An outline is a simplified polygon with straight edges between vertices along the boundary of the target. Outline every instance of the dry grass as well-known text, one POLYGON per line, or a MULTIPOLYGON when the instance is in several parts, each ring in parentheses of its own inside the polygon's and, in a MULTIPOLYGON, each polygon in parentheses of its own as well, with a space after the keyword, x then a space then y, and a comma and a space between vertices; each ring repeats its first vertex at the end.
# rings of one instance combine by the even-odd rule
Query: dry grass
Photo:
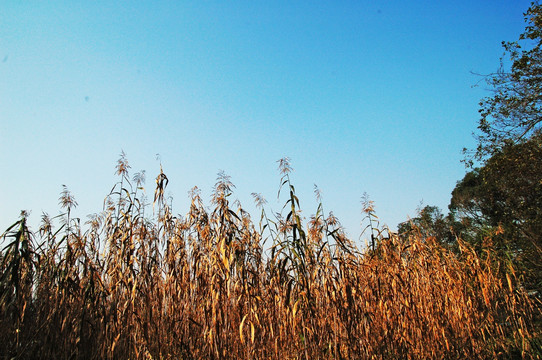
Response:
POLYGON ((376 232, 374 249, 361 252, 345 236, 337 220, 332 215, 325 217, 321 205, 306 226, 299 214, 299 201, 290 182, 288 161, 281 162, 282 193, 288 193, 285 215, 269 218, 264 210, 257 224, 238 206, 233 207, 228 200, 233 187, 228 177, 220 174, 212 200, 212 211, 206 210, 196 188, 193 192, 190 210, 185 217, 175 217, 163 196, 168 179, 162 172, 158 175, 152 213, 144 204, 140 189, 145 176, 138 174, 130 181, 127 160, 122 156, 116 169, 121 179, 108 198, 103 212, 90 218, 84 227, 69 215, 76 202, 66 188, 60 200, 67 213, 59 219, 44 218, 39 233, 30 233, 24 215, 2 235, 8 246, 1 251, 0 315, 0 353, 2 358, 161 359, 284 359, 295 358, 356 359, 481 358, 540 358, 540 333, 533 325, 541 305, 522 291, 520 279, 511 267, 497 258, 489 243, 481 255, 459 240, 460 253, 451 253, 435 239, 413 235, 409 239, 376 232), (266 252, 263 248, 264 239, 273 245, 266 252))

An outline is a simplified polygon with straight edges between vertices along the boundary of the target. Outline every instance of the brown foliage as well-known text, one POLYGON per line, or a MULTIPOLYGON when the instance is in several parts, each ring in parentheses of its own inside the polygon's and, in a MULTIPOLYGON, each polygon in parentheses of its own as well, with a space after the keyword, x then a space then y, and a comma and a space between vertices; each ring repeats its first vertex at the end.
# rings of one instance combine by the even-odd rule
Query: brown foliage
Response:
POLYGON ((374 250, 361 252, 347 239, 333 215, 325 219, 320 207, 306 229, 301 226, 298 201, 287 171, 283 172, 283 185, 289 187, 288 214, 285 219, 270 220, 263 210, 258 232, 246 211, 231 208, 228 198, 233 187, 227 176, 220 174, 212 200, 215 209, 207 212, 197 191, 193 191, 191 207, 186 217, 175 217, 163 198, 167 177, 161 172, 157 180, 153 220, 144 217, 145 206, 130 185, 125 167, 118 187, 111 194, 103 212, 90 218, 84 233, 76 219, 64 218, 65 226, 54 233, 51 220, 46 219, 39 234, 29 233, 24 216, 4 233, 3 238, 11 243, 1 252, 0 315, 0 352, 3 358, 161 359, 344 358, 453 358, 540 357, 540 333, 533 325, 533 317, 540 312, 539 303, 525 294, 513 269, 497 257, 489 245, 481 256, 459 240, 461 253, 451 253, 435 239, 418 236, 402 239, 392 234, 378 239, 374 250), (271 238, 274 245, 266 252, 263 248, 264 239, 271 238))

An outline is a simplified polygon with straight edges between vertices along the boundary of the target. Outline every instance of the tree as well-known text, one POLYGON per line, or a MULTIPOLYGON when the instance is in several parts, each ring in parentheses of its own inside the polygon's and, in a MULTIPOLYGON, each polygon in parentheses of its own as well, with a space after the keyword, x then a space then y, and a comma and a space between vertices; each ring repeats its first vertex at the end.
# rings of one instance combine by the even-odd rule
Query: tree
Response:
POLYGON ((434 237, 444 243, 452 243, 454 240, 454 236, 450 230, 449 218, 444 216, 440 208, 428 205, 418 210, 418 216, 415 217, 407 221, 398 224, 398 233, 403 235, 412 232, 419 232, 424 237, 434 237))
POLYGON ((478 144, 476 150, 468 155, 466 161, 472 167, 475 161, 483 161, 507 145, 512 144, 517 144, 528 139, 533 135, 542 130, 542 119, 541 114, 542 104, 542 5, 534 1, 524 15, 527 25, 524 32, 519 37, 519 41, 502 43, 511 65, 509 71, 504 71, 505 63, 501 57, 501 67, 497 72, 486 77, 486 82, 492 89, 492 96, 483 99, 480 103, 480 118, 478 128, 481 133, 478 137, 478 144))
POLYGON ((484 77, 493 94, 480 101, 477 146, 472 152, 465 149, 467 166, 471 169, 453 190, 450 206, 450 221, 455 234, 477 245, 489 240, 517 265, 525 270, 527 286, 542 291, 542 268, 539 260, 542 255, 542 63, 542 5, 534 1, 524 15, 526 25, 525 30, 516 42, 502 42, 505 52, 498 72, 484 77))
POLYGON ((535 132, 529 139, 516 144, 510 143, 505 144, 488 159, 483 166, 472 170, 459 182, 453 191, 449 209, 454 222, 454 231, 463 238, 472 242, 480 242, 487 235, 493 231, 495 244, 517 263, 527 270, 529 281, 539 289, 542 285, 542 267, 540 261, 542 254, 542 132, 535 132))

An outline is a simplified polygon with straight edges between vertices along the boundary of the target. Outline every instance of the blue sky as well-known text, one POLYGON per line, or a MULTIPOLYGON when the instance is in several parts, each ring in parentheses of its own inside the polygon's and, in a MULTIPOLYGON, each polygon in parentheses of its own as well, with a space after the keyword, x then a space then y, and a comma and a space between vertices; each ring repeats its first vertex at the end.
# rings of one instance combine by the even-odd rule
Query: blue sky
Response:
POLYGON ((143 169, 147 172, 147 195, 152 198, 155 177, 159 171, 158 153, 170 183, 168 191, 173 197, 174 213, 185 214, 189 205, 188 190, 197 185, 207 201, 219 170, 225 170, 236 186, 235 195, 248 210, 254 210, 251 192, 261 193, 268 201, 268 210, 279 211, 284 201, 276 201, 279 179, 276 160, 288 155, 295 170, 292 176, 306 218, 315 212, 314 183, 321 189, 326 211, 333 211, 353 238, 360 236, 362 216, 360 199, 365 191, 375 203, 378 217, 392 228, 415 213, 420 201, 446 209, 454 184, 464 176, 461 148, 475 146, 471 134, 477 127, 479 100, 490 93, 472 72, 489 73, 498 69, 503 40, 515 41, 524 28, 523 15, 531 2, 518 0, 458 1, 143 1, 132 2, 88 1, 5 1, 0 4, 0 162, 3 174, 0 180, 0 226, 3 230, 17 219, 21 209, 30 210, 34 230, 43 211, 55 216, 59 212, 58 199, 62 184, 66 184, 80 205, 74 213, 82 218, 101 210, 103 199, 117 180, 113 169, 122 149, 127 154, 133 173, 143 169))

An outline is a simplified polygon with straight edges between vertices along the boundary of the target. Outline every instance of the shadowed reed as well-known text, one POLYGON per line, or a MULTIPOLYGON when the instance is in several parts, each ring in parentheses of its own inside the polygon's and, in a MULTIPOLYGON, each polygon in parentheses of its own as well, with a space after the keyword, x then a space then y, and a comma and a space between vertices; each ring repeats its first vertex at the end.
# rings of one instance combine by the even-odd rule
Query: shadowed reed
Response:
POLYGON ((65 186, 59 202, 65 213, 55 219, 44 215, 38 232, 29 231, 26 213, 3 233, 4 247, 0 255, 0 353, 2 358, 109 359, 353 359, 378 358, 385 359, 540 358, 540 331, 533 325, 540 312, 540 302, 526 295, 521 286, 521 276, 492 249, 490 238, 480 254, 457 238, 459 252, 451 252, 436 239, 414 234, 401 238, 388 231, 375 229, 372 203, 367 202, 372 246, 361 252, 346 235, 333 214, 325 215, 317 188, 318 210, 307 221, 300 216, 300 203, 290 179, 291 167, 288 158, 280 161, 281 186, 279 194, 286 197, 283 213, 269 216, 264 209, 265 201, 259 194, 253 194, 261 213, 256 223, 238 204, 229 202, 234 188, 229 177, 220 172, 212 195, 210 211, 204 205, 197 188, 192 189, 190 209, 185 216, 175 216, 163 193, 170 179, 161 171, 156 180, 152 210, 145 202, 143 186, 146 177, 143 171, 130 178, 128 163, 123 153, 115 169, 120 179, 106 199, 103 212, 90 216, 84 224, 71 213, 78 204, 65 186))

